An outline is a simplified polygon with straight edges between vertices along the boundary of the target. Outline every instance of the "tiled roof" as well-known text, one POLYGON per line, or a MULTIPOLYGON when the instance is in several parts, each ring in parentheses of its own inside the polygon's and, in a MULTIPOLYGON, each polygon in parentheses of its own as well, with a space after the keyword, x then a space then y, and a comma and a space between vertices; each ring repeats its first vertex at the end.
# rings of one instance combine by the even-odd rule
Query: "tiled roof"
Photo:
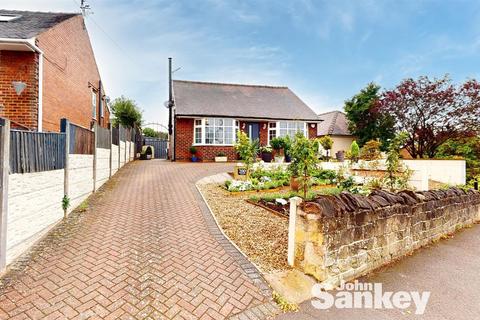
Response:
POLYGON ((322 121, 318 126, 318 136, 329 135, 352 135, 348 129, 348 122, 346 116, 343 112, 339 111, 326 112, 328 113, 319 114, 318 116, 322 121))
POLYGON ((315 112, 311 109, 287 87, 280 87, 257 85, 250 85, 188 81, 174 80, 173 85, 176 114, 180 116, 218 116, 242 118, 282 120, 282 119, 293 120, 318 121, 318 117, 315 112))
POLYGON ((20 17, 9 21, 0 21, 0 38, 27 39, 34 37, 56 25, 79 14, 76 13, 63 13, 41 12, 6 10, 0 9, 0 15, 12 15, 20 17))

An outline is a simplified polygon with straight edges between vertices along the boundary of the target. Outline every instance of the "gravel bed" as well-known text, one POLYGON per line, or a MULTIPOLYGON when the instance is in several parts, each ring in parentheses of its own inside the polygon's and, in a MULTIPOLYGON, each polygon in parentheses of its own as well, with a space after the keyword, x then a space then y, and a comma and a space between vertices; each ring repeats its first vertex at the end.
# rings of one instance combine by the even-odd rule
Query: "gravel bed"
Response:
POLYGON ((242 251, 254 263, 264 272, 268 273, 288 269, 287 258, 288 236, 288 220, 284 218, 277 216, 273 213, 254 205, 248 203, 244 200, 249 198, 252 194, 240 195, 232 195, 217 184, 206 184, 198 186, 206 199, 218 222, 225 233, 242 251))

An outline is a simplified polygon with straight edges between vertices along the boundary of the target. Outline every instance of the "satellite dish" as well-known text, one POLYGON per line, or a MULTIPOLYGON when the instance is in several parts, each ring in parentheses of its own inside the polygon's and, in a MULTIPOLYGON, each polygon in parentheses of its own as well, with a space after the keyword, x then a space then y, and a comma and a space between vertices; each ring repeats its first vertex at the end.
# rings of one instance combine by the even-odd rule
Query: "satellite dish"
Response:
POLYGON ((169 108, 169 101, 165 101, 164 104, 165 107, 168 108, 169 108))

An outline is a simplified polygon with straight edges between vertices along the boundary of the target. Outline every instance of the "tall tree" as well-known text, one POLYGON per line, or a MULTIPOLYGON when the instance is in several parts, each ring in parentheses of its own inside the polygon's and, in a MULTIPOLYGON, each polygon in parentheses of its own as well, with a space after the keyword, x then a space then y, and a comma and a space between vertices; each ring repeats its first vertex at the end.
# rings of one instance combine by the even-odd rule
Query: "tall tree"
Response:
POLYGON ((136 102, 123 96, 117 98, 112 102, 111 107, 113 112, 114 118, 114 125, 123 124, 121 125, 132 127, 136 125, 140 127, 142 120, 142 114, 137 105, 136 102))
POLYGON ((349 130, 357 138, 357 142, 361 148, 367 142, 371 140, 381 140, 381 150, 387 150, 390 142, 394 135, 394 122, 392 117, 387 114, 378 112, 377 105, 379 98, 379 94, 380 86, 373 83, 370 83, 356 95, 349 100, 345 101, 344 109, 349 123, 349 130))
POLYGON ((470 134, 478 129, 478 121, 473 120, 478 114, 478 101, 480 86, 474 81, 470 81, 461 86, 454 86, 448 76, 432 80, 425 76, 415 79, 407 79, 401 82, 397 87, 392 90, 384 92, 378 103, 378 109, 382 114, 394 116, 395 128, 399 131, 405 131, 408 135, 405 147, 413 158, 434 157, 439 146, 449 139, 466 134, 470 134))

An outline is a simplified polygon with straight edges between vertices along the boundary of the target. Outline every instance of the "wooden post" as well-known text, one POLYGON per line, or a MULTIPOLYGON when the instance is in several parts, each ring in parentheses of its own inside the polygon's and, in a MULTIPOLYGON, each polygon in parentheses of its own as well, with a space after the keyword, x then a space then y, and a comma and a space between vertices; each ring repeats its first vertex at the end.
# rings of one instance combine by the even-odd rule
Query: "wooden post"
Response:
POLYGON ((288 254, 287 261, 290 266, 294 266, 295 256, 295 241, 296 223, 297 209, 298 205, 303 201, 300 197, 294 197, 290 199, 290 211, 289 218, 288 241, 288 254))
POLYGON ((97 168, 97 151, 98 125, 96 122, 94 125, 94 137, 93 160, 93 192, 97 191, 96 190, 96 186, 97 168))
POLYGON ((7 232, 8 210, 8 190, 9 168, 10 135, 10 120, 0 118, 0 193, 0 273, 4 271, 6 266, 7 244, 7 232))
MULTIPOLYGON (((70 124, 68 120, 64 118, 62 119, 61 120, 61 132, 65 132, 65 157, 64 178, 64 197, 68 198, 69 196, 69 161, 70 139, 70 124)), ((67 208, 65 209, 64 210, 64 219, 68 218, 67 217, 67 214, 68 208, 67 208)))
POLYGON ((111 122, 108 126, 109 132, 109 178, 111 178, 112 174, 112 139, 112 127, 111 122))

